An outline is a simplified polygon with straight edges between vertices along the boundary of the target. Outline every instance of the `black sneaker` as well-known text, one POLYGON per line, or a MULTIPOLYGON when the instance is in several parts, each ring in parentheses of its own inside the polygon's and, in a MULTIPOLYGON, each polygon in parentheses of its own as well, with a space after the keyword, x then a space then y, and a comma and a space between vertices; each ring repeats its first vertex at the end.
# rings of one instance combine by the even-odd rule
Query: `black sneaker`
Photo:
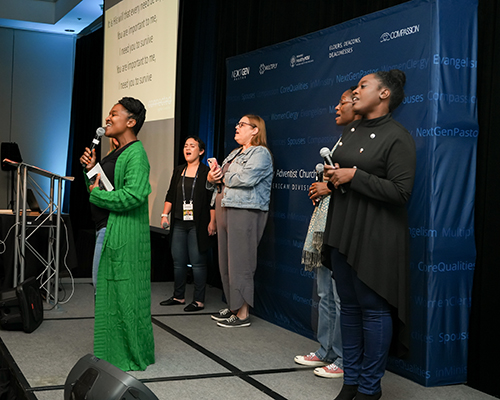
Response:
POLYGON ((224 321, 232 316, 233 314, 231 310, 226 308, 227 309, 223 309, 219 310, 220 311, 216 313, 211 315, 211 318, 216 321, 224 321))
POLYGON ((217 325, 223 327, 229 328, 236 327, 247 327, 251 325, 249 316, 245 319, 241 319, 235 315, 233 314, 231 317, 223 321, 217 322, 217 325))

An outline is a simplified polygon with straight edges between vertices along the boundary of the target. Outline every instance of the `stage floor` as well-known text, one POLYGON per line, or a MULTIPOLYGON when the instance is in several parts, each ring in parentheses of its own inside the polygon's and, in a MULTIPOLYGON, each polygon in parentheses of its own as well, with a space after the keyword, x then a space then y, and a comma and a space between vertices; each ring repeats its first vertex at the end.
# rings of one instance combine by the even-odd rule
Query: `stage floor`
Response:
MULTIPOLYGON (((159 302, 169 297, 173 291, 173 282, 152 283, 152 310, 154 326, 156 363, 148 367, 146 371, 129 373, 149 387, 159 399, 183 399, 209 400, 216 399, 258 400, 263 399, 332 400, 342 387, 342 379, 327 379, 314 376, 312 367, 298 366, 293 360, 295 355, 308 353, 317 349, 318 345, 315 341, 308 339, 253 316, 251 327, 234 329, 221 328, 210 318, 210 314, 225 307, 220 289, 207 287, 206 307, 202 312, 185 313, 182 306, 161 307, 159 302)), ((20 380, 32 399, 47 400, 63 399, 64 384, 69 372, 82 356, 93 352, 93 287, 87 283, 76 283, 74 295, 69 302, 45 313, 45 319, 38 329, 30 334, 0 330, 0 337, 4 346, 17 366, 20 380)), ((486 400, 495 398, 463 385, 427 388, 387 371, 382 382, 384 400, 437 400, 441 399, 468 400, 486 400)), ((187 300, 191 299, 192 285, 188 285, 187 300)), ((70 290, 70 284, 64 284, 65 290, 70 290)))

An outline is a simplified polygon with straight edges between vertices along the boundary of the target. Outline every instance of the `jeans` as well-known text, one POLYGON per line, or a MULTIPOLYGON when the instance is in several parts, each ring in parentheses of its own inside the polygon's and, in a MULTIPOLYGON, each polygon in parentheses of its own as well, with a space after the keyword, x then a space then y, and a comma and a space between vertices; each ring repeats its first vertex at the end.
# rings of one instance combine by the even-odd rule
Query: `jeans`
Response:
POLYGON ((381 379, 385 372, 388 355, 392 337, 392 325, 391 310, 387 301, 359 279, 356 273, 348 263, 346 257, 333 247, 331 251, 331 260, 338 291, 341 302, 341 326, 343 345, 344 384, 351 385, 358 385, 358 391, 367 395, 375 394, 381 391, 381 379))
POLYGON ((92 280, 94 287, 95 289, 97 284, 97 279, 98 269, 100 261, 102 250, 103 243, 105 235, 106 229, 106 227, 105 227, 100 229, 100 230, 96 232, 96 241, 93 260, 92 273, 92 280))
POLYGON ((194 301, 204 303, 205 299, 205 291, 207 276, 207 252, 200 252, 198 247, 195 222, 176 219, 172 231, 171 251, 174 265, 174 297, 178 299, 184 299, 188 268, 188 264, 191 264, 193 273, 194 283, 194 301))
POLYGON ((335 282, 332 278, 331 270, 323 266, 316 269, 317 279, 317 292, 320 299, 318 306, 318 318, 317 339, 321 346, 315 353, 317 357, 326 362, 330 363, 335 362, 338 367, 343 368, 342 357, 342 340, 340 326, 340 299, 338 295, 335 282))

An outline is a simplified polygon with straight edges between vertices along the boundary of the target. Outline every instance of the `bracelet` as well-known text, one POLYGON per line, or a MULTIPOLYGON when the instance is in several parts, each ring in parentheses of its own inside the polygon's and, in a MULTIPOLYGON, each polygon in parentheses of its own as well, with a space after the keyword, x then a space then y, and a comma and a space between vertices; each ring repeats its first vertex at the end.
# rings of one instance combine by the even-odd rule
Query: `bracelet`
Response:
POLYGON ((161 216, 162 217, 168 217, 168 214, 166 214, 162 213, 161 216))

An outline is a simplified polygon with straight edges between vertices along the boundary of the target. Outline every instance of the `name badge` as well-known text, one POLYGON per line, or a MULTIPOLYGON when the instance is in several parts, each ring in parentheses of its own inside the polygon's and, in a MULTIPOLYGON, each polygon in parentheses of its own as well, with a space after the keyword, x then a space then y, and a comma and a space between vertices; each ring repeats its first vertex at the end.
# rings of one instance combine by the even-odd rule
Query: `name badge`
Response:
POLYGON ((183 220, 186 221, 190 221, 194 220, 193 209, 193 204, 192 202, 188 203, 184 202, 183 205, 183 220))

